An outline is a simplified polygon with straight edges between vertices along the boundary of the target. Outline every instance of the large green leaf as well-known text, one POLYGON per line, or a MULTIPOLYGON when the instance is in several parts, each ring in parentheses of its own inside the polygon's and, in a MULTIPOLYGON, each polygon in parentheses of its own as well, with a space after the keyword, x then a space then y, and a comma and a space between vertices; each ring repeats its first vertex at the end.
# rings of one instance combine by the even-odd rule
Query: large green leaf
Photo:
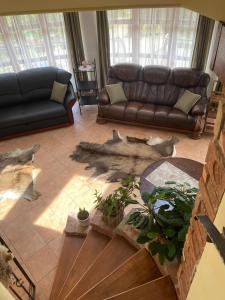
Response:
POLYGON ((144 244, 149 241, 149 239, 145 234, 144 236, 141 232, 136 241, 140 244, 144 244))
POLYGON ((166 228, 164 231, 165 235, 169 238, 172 238, 176 233, 176 231, 174 229, 170 228, 166 228))
POLYGON ((142 215, 141 214, 140 219, 136 226, 137 229, 144 229, 145 227, 148 223, 148 218, 149 220, 148 216, 144 215, 142 215))
POLYGON ((186 236, 188 228, 187 224, 186 226, 183 227, 178 233, 178 240, 181 241, 185 241, 186 236))
POLYGON ((155 232, 148 232, 147 235, 147 237, 151 240, 155 239, 158 234, 155 232))
POLYGON ((171 242, 170 241, 167 245, 168 251, 168 257, 172 259, 173 258, 175 257, 176 253, 176 246, 171 242))

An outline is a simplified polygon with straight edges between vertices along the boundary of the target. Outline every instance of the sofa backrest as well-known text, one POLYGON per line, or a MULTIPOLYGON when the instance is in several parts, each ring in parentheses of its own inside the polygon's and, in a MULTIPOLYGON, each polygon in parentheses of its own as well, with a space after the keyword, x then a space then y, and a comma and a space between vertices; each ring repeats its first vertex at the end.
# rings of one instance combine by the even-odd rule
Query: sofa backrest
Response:
POLYGON ((21 71, 17 73, 0 74, 0 107, 5 106, 11 105, 15 105, 23 102, 45 100, 50 98, 51 93, 54 81, 57 81, 64 84, 68 84, 71 78, 71 74, 69 72, 59 69, 55 67, 45 67, 41 68, 37 68, 21 71))
POLYGON ((20 93, 20 90, 18 82, 16 73, 7 73, 5 74, 0 74, 0 107, 7 106, 9 102, 10 103, 18 104, 22 101, 22 97, 20 93))
POLYGON ((57 81, 64 84, 68 84, 71 78, 71 74, 69 72, 59 69, 55 67, 45 67, 43 68, 38 68, 30 69, 22 71, 17 74, 19 84, 21 93, 24 101, 30 101, 46 99, 50 98, 53 85, 54 81, 57 81))
POLYGON ((110 84, 122 81, 125 93, 129 101, 138 101, 147 103, 172 106, 176 103, 177 99, 181 96, 185 89, 187 89, 204 97, 206 96, 206 89, 210 79, 209 75, 195 69, 187 68, 179 68, 171 69, 167 67, 157 66, 148 66, 142 67, 138 65, 125 63, 127 64, 118 64, 109 68, 108 77, 108 83, 110 84))

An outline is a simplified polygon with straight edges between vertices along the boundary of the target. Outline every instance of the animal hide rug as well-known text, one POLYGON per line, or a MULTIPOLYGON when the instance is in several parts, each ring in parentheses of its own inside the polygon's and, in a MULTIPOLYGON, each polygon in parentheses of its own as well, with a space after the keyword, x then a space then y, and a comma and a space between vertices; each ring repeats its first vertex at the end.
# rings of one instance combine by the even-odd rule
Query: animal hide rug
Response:
POLYGON ((34 145, 33 147, 23 150, 19 149, 15 151, 6 153, 4 154, 0 154, 0 200, 7 199, 18 199, 23 198, 31 201, 35 200, 39 197, 40 193, 34 190, 34 178, 33 173, 34 169, 33 162, 34 153, 38 151, 40 147, 39 145, 34 145))
POLYGON ((175 145, 179 140, 173 136, 165 140, 159 138, 141 139, 134 137, 130 137, 122 138, 117 131, 113 130, 113 138, 107 141, 103 144, 99 144, 86 142, 82 142, 77 146, 75 151, 70 157, 75 161, 88 164, 87 169, 94 168, 95 170, 92 176, 96 177, 102 174, 107 174, 107 181, 112 182, 118 181, 130 175, 139 177, 148 166, 148 165, 157 160, 175 155, 175 145))

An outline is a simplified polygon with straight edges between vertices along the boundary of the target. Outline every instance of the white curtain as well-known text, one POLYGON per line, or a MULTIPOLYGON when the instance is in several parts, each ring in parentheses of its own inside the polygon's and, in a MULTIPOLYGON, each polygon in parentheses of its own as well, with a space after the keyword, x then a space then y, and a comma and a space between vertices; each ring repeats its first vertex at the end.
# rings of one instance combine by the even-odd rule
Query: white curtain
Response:
POLYGON ((30 68, 46 66, 56 66, 67 70, 71 70, 69 56, 66 41, 65 30, 63 16, 61 13, 54 13, 50 14, 21 15, 15 16, 0 16, 0 73, 11 72, 15 72, 30 68))
POLYGON ((184 8, 149 8, 147 9, 134 9, 116 10, 108 11, 108 16, 110 36, 110 56, 111 64, 115 64, 121 62, 131 62, 143 65, 163 65, 171 67, 190 67, 192 58, 198 21, 198 14, 184 8))

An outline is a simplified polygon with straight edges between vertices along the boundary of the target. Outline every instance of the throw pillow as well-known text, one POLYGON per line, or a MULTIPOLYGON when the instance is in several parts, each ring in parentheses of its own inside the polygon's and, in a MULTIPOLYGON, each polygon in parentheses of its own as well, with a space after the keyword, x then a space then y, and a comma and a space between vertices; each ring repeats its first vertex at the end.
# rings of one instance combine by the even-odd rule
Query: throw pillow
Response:
POLYGON ((122 82, 119 82, 119 83, 108 85, 106 85, 106 89, 110 99, 111 104, 113 104, 124 101, 127 101, 127 99, 122 86, 122 82))
POLYGON ((187 114, 189 113, 189 112, 196 103, 201 97, 201 95, 193 93, 188 90, 185 90, 185 91, 181 97, 179 98, 174 106, 174 108, 176 108, 182 111, 187 114))
POLYGON ((65 96, 67 89, 68 85, 66 84, 64 84, 54 81, 53 87, 50 99, 56 101, 60 103, 63 103, 64 101, 65 96))

